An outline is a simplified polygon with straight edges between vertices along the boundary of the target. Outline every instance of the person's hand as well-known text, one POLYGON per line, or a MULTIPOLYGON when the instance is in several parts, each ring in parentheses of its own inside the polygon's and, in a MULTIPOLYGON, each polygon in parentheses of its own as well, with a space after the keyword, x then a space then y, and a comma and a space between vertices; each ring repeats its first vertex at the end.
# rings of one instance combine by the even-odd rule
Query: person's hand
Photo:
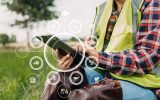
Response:
MULTIPOLYGON (((93 43, 94 43, 92 39, 90 38, 92 37, 87 37, 85 41, 87 42, 85 43, 84 47, 86 55, 92 57, 93 59, 93 57, 98 59, 99 57, 99 56, 96 50, 94 50, 96 49, 92 47, 93 43)), ((81 44, 77 44, 76 48, 78 52, 82 52, 81 53, 83 52, 83 48, 81 44)))
MULTIPOLYGON (((56 50, 59 61, 58 61, 60 66, 62 69, 66 69, 70 68, 73 62, 74 62, 74 58, 69 55, 70 54, 65 54, 65 55, 61 52, 59 51, 61 50, 56 49, 58 50, 56 50)), ((90 37, 87 38, 87 45, 88 43, 87 47, 85 44, 84 47, 86 55, 92 58, 97 58, 98 60, 99 56, 96 50, 94 50, 96 49, 91 46, 93 43, 90 37)), ((81 52, 83 52, 83 48, 81 44, 77 44, 74 48, 75 49, 79 52, 83 53, 81 52)))
POLYGON ((88 36, 85 40, 85 44, 86 46, 91 47, 95 45, 95 43, 91 37, 92 36, 88 36))
MULTIPOLYGON (((85 52, 87 56, 89 56, 93 57, 98 58, 99 56, 96 50, 94 49, 96 48, 85 46, 84 45, 85 52)), ((81 44, 77 44, 77 51, 79 52, 83 52, 83 48, 81 44)))
POLYGON ((73 57, 72 57, 68 54, 64 55, 61 51, 60 53, 60 50, 57 49, 56 51, 59 61, 58 59, 59 65, 62 69, 67 69, 72 65, 73 61, 73 57))

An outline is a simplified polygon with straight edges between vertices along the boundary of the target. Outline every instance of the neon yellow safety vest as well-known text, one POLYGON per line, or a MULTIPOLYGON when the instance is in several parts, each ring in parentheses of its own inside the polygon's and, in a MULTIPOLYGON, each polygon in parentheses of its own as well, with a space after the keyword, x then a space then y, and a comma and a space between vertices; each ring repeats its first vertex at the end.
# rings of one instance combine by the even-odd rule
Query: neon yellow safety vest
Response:
MULTIPOLYGON (((145 0, 126 0, 126 1, 122 9, 118 19, 116 23, 109 43, 105 51, 106 52, 118 52, 131 49, 133 48, 134 44, 136 41, 136 34, 140 23, 141 17, 140 9, 144 1, 145 0)), ((94 26, 94 32, 98 39, 96 46, 96 50, 99 52, 103 49, 105 34, 106 34, 106 30, 107 24, 112 12, 113 2, 113 0, 107 0, 107 3, 104 3, 98 7, 97 8, 97 15, 95 19, 94 26)), ((140 76, 136 76, 118 75, 111 73, 111 75, 115 78, 132 82, 141 86, 149 88, 160 88, 160 67, 158 66, 156 66, 152 74, 147 74, 140 76)))

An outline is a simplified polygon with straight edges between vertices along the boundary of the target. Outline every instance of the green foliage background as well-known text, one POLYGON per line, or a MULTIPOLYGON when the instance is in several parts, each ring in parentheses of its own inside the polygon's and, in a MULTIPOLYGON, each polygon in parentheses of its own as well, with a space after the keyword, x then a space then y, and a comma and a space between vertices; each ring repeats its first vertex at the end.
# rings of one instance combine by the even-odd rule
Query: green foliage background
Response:
POLYGON ((40 100, 40 96, 44 87, 44 83, 45 83, 47 73, 51 71, 50 67, 47 66, 47 65, 44 60, 44 65, 42 69, 38 71, 36 71, 32 70, 29 66, 29 61, 31 57, 35 56, 39 56, 43 58, 43 52, 30 52, 28 56, 24 58, 20 58, 17 56, 16 55, 14 51, 1 51, 0 54, 0 100, 40 100), (32 73, 39 74, 40 82, 38 86, 34 87, 30 87, 26 82, 26 77, 32 73))
MULTIPOLYGON (((28 56, 24 58, 20 58, 16 55, 15 51, 7 50, 2 50, 4 51, 0 51, 0 100, 40 100, 40 96, 42 92, 46 78, 48 72, 52 70, 50 69, 44 60, 44 65, 42 69, 37 71, 32 70, 29 65, 29 60, 34 56, 39 56, 43 58, 43 52, 30 52, 28 56), (40 82, 38 86, 34 87, 31 87, 27 85, 26 81, 26 77, 31 73, 40 74, 39 79, 40 77, 40 82)), ((17 13, 18 14, 23 16, 23 19, 17 19, 14 24, 10 25, 12 26, 17 25, 23 27, 21 28, 26 28, 28 23, 30 19, 34 18, 39 20, 40 21, 47 20, 51 20, 55 18, 58 18, 57 14, 54 10, 55 4, 54 6, 54 1, 56 0, 13 0, 13 2, 11 3, 4 3, 8 8, 9 10, 17 13)), ((27 33, 27 39, 29 42, 29 33, 27 33)))

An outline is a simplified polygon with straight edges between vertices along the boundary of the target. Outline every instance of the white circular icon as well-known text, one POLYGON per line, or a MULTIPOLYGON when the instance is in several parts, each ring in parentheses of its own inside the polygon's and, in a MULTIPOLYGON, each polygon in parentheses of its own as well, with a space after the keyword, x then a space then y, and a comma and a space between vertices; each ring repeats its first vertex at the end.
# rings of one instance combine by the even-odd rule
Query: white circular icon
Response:
POLYGON ((40 70, 43 66, 43 59, 42 58, 38 56, 35 56, 31 58, 29 62, 30 67, 34 70, 40 70))
POLYGON ((47 24, 47 28, 48 32, 53 33, 53 32, 56 33, 60 31, 60 23, 56 20, 51 20, 53 21, 49 21, 47 24))
POLYGON ((26 82, 29 86, 34 87, 38 85, 39 83, 39 79, 38 75, 35 74, 31 74, 26 77, 26 82))
POLYGON ((67 84, 63 84, 59 86, 57 90, 58 95, 62 98, 67 98, 70 94, 71 90, 70 86, 66 85, 67 84))
POLYGON ((78 20, 72 20, 69 25, 69 30, 71 33, 75 33, 76 34, 81 32, 82 28, 82 23, 78 20))
POLYGON ((82 73, 79 72, 79 71, 75 71, 71 73, 69 77, 70 82, 74 85, 80 85, 83 81, 83 77, 82 73))
POLYGON ((93 74, 90 78, 90 82, 91 84, 95 84, 103 80, 105 78, 101 77, 103 76, 97 73, 95 74, 93 74))
POLYGON ((58 72, 52 71, 48 73, 46 78, 48 83, 52 85, 55 85, 59 83, 60 81, 60 76, 58 72))
POLYGON ((98 66, 98 58, 97 58, 93 56, 90 56, 85 59, 85 64, 86 68, 91 69, 96 69, 98 66))
POLYGON ((25 46, 19 45, 18 45, 15 50, 16 55, 21 58, 25 58, 29 53, 29 48, 25 46))

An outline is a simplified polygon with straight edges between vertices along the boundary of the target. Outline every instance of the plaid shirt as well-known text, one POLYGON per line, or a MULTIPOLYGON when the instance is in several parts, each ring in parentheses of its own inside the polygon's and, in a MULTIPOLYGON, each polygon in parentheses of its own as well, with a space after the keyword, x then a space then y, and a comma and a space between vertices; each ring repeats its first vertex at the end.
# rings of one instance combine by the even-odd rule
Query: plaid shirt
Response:
MULTIPOLYGON (((158 0, 145 0, 143 4, 141 9, 142 17, 139 29, 137 33, 136 40, 137 40, 135 45, 134 45, 133 49, 127 50, 121 52, 111 53, 100 52, 99 55, 99 66, 102 67, 111 72, 120 75, 128 75, 139 74, 139 75, 151 73, 151 72, 158 63, 160 63, 160 1, 158 0)), ((155 90, 155 92, 160 98, 160 89, 158 90, 159 89, 155 90)))

